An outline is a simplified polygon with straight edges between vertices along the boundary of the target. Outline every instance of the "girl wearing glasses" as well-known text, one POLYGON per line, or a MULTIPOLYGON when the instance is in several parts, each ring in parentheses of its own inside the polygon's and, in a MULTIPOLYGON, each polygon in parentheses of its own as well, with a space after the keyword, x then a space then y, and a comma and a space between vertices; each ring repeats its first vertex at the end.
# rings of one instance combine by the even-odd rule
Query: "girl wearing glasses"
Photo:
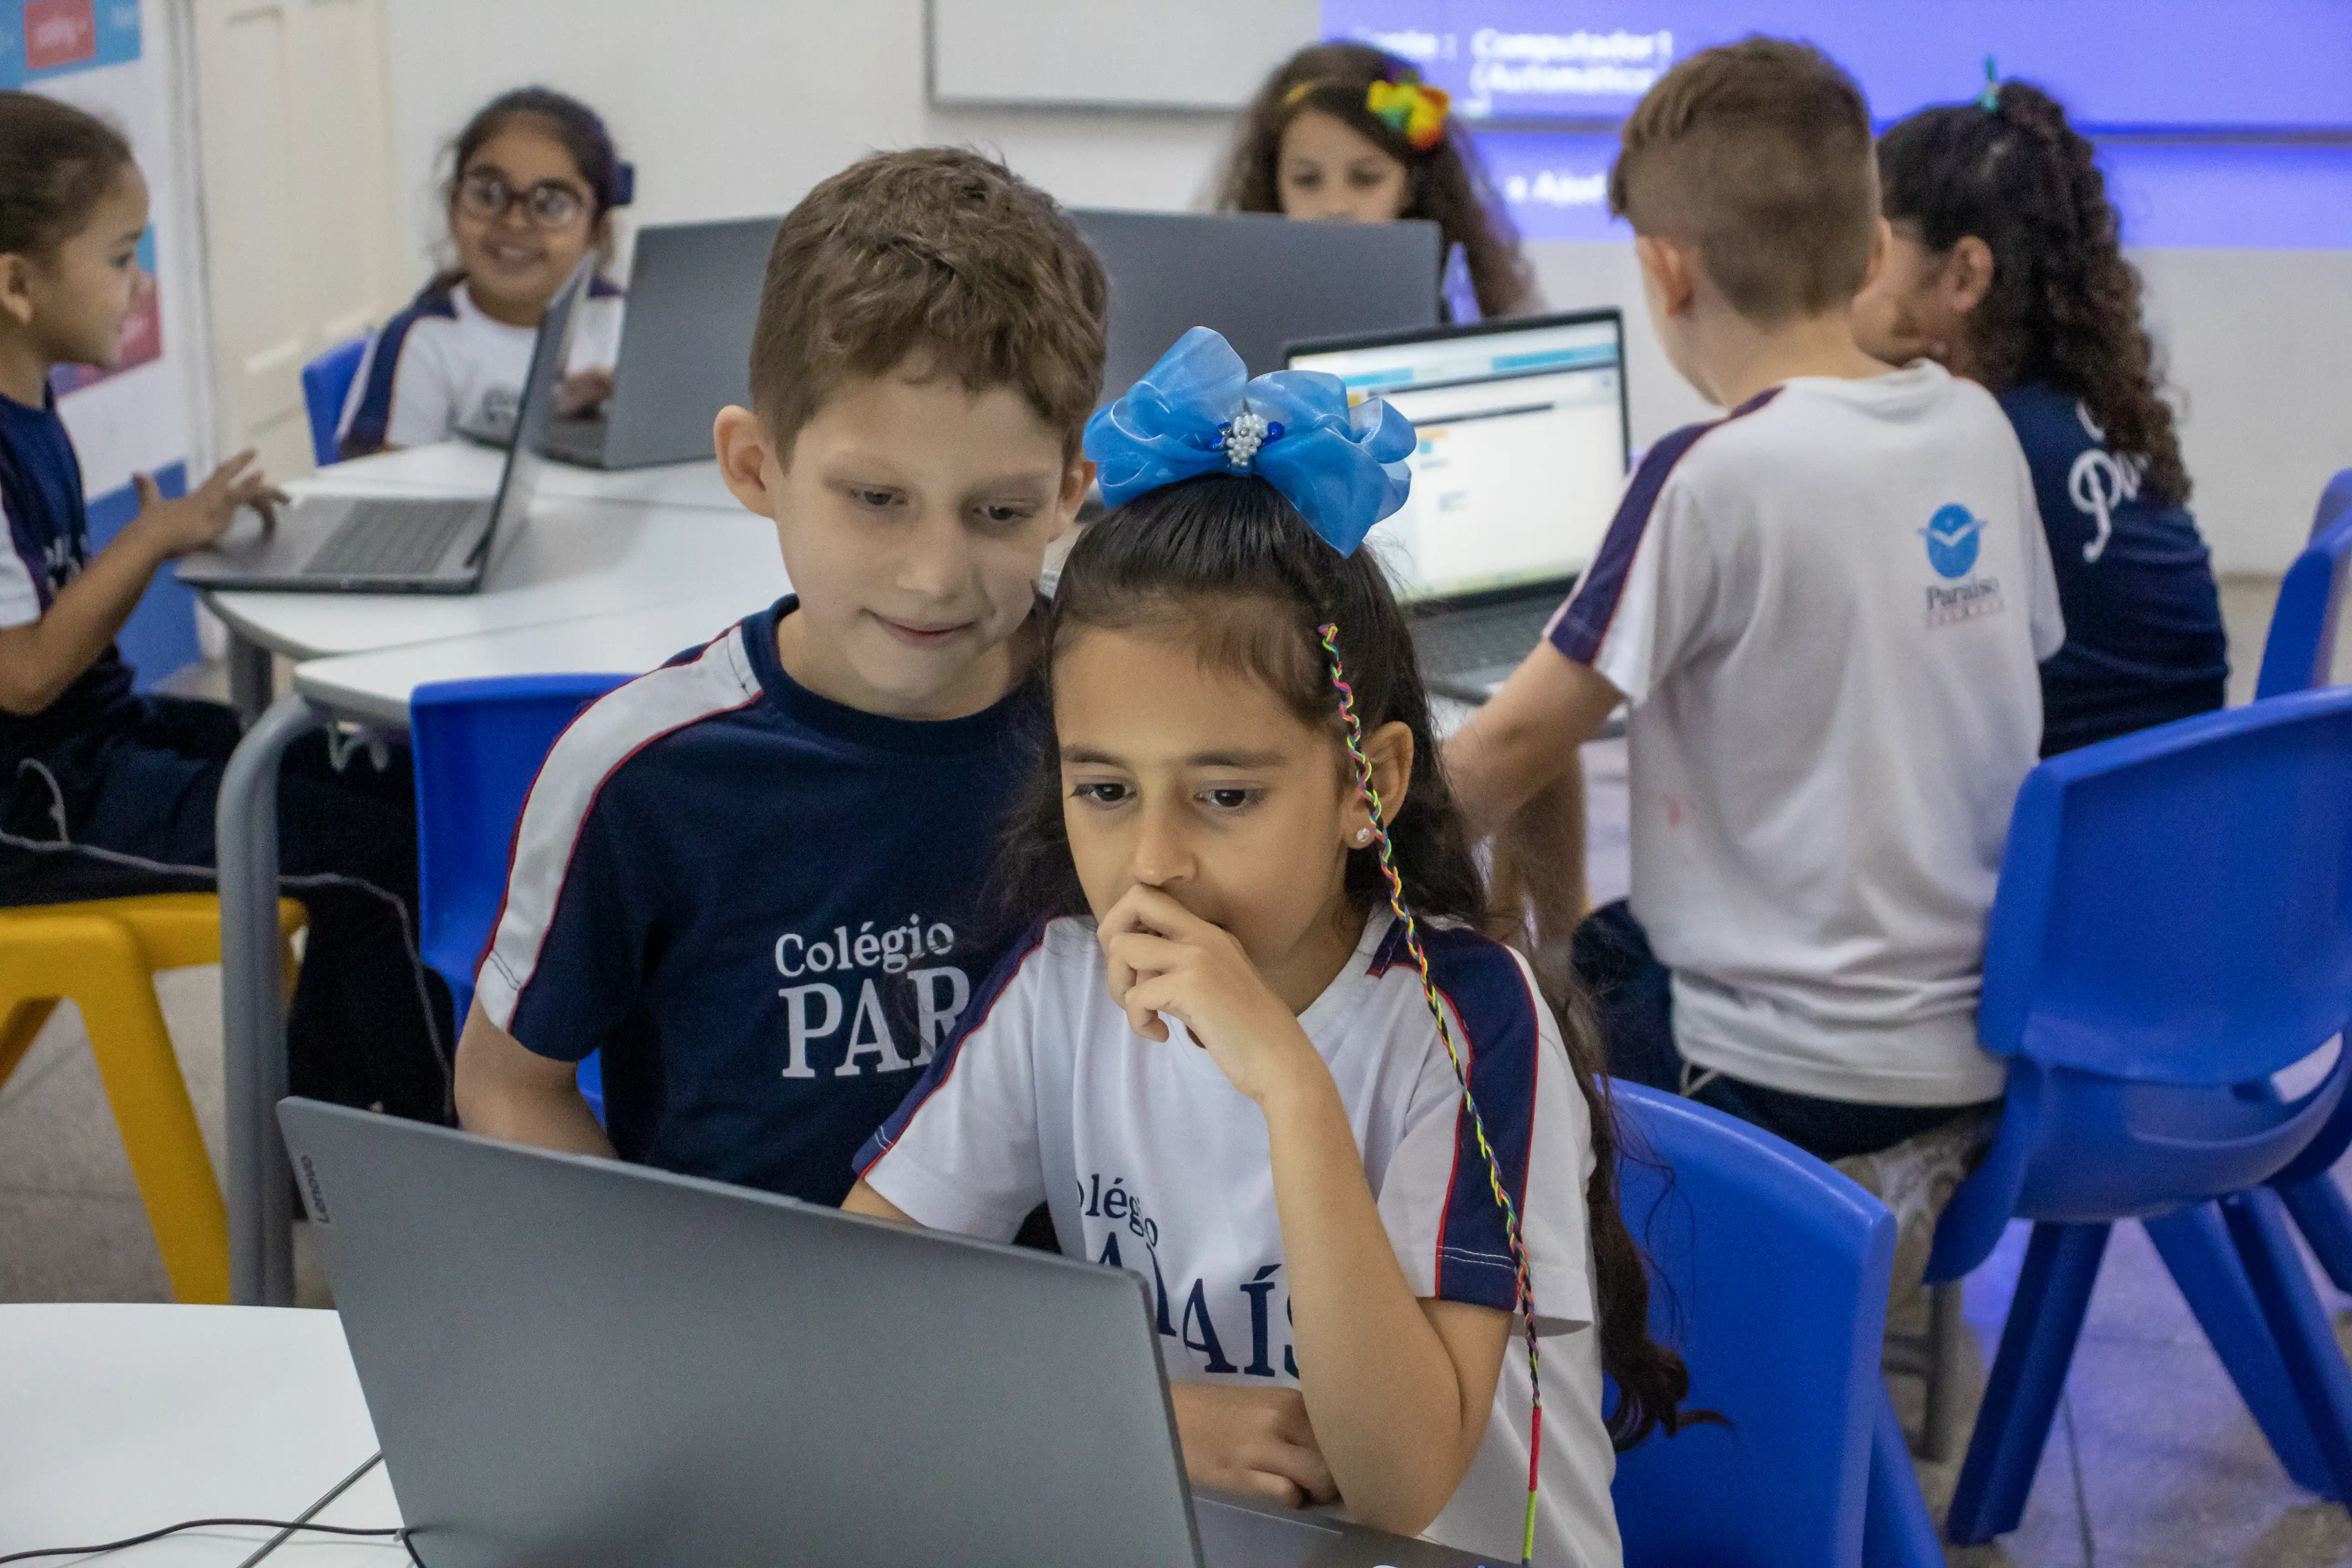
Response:
MULTIPOLYGON (((462 431, 503 439, 510 430, 541 316, 556 289, 585 253, 610 244, 612 209, 628 201, 631 177, 601 119, 580 101, 546 88, 530 87, 504 93, 477 112, 457 138, 445 203, 457 266, 441 273, 377 334, 354 385, 340 436, 343 457, 435 442, 462 431)), ((621 290, 599 277, 581 309, 560 407, 565 416, 590 413, 609 395, 621 322, 621 290)))

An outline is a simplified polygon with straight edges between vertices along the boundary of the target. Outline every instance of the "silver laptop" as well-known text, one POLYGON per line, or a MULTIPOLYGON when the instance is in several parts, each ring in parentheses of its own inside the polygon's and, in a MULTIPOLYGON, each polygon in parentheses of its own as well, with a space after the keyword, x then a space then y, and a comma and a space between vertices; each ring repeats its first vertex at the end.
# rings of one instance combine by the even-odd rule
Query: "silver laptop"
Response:
POLYGON ((635 240, 612 396, 596 416, 552 420, 541 448, 545 455, 566 462, 613 469, 712 458, 712 426, 718 411, 730 404, 749 405, 749 356, 767 263, 781 218, 769 217, 645 227, 635 240))
MULTIPOLYGON (((317 592, 463 594, 476 591, 524 527, 542 464, 532 440, 510 446, 497 492, 490 498, 308 496, 279 510, 278 525, 267 531, 241 519, 224 542, 184 557, 176 569, 180 581, 199 588, 317 592)), ((566 362, 579 300, 594 268, 592 255, 558 289, 542 316, 516 416, 526 434, 542 428, 551 416, 562 368, 566 362)))
POLYGON ((1189 328, 1204 324, 1222 333, 1255 375, 1281 368, 1285 343, 1342 334, 1430 328, 1440 320, 1441 235, 1435 223, 1419 220, 1385 224, 1316 223, 1267 215, 1150 213, 1078 209, 1069 214, 1106 267, 1111 288, 1104 403, 1124 392, 1189 328))
POLYGON ((1466 1568, 1479 1559, 1332 1520, 1192 1495, 1181 1463, 1147 1286, 1125 1270, 873 1221, 781 1197, 598 1159, 542 1152, 301 1099, 280 1101, 279 1120, 398 1503, 425 1567, 1019 1563, 1027 1568, 1466 1568))
POLYGON ((1338 374, 1356 396, 1380 395, 1413 421, 1419 435, 1410 500, 1370 534, 1402 601, 1412 610, 1424 673, 1432 688, 1472 702, 1484 701, 1536 646, 1548 621, 1593 558, 1623 491, 1630 453, 1622 313, 1605 309, 1426 331, 1291 343, 1287 364, 1338 374))

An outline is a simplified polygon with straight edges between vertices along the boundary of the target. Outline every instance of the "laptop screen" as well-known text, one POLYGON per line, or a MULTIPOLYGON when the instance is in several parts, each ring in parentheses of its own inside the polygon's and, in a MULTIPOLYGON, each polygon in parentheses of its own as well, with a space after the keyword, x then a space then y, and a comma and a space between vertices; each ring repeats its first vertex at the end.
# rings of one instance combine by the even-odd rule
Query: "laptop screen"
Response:
POLYGON ((1294 344, 1287 363, 1340 376, 1354 401, 1380 395, 1413 422, 1419 437, 1409 502, 1370 533, 1402 601, 1454 598, 1571 578, 1591 562, 1624 485, 1628 453, 1622 317, 1611 310, 1522 320, 1332 344, 1294 344))

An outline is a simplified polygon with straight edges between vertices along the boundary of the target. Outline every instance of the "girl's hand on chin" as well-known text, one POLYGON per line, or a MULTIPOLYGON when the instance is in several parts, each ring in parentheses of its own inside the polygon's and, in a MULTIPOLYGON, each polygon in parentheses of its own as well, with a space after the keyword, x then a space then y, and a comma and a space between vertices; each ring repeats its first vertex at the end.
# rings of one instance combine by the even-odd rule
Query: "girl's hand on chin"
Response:
POLYGON ((1148 1039, 1166 1041, 1170 1031, 1158 1015, 1165 1012, 1180 1019, 1238 1090, 1259 1103, 1294 1069, 1321 1064, 1296 1017, 1264 981, 1236 939, 1223 928, 1194 915, 1164 892, 1139 884, 1129 890, 1100 921, 1097 938, 1106 953, 1111 998, 1126 1012, 1131 1029, 1148 1039))

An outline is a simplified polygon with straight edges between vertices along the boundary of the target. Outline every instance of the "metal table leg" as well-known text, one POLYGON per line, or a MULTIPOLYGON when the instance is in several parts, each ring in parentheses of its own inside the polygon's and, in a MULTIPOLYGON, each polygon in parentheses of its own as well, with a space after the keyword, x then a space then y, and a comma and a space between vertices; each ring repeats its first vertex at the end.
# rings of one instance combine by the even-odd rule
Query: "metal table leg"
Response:
POLYGON ((231 705, 248 727, 261 717, 272 701, 275 675, 271 650, 230 629, 226 660, 231 705))
POLYGON ((222 946, 231 1296, 236 1304, 291 1306, 294 1300, 290 1178, 274 1106, 286 1092, 285 995, 276 909, 278 867, 277 798, 279 763, 289 743, 327 723, 329 714, 295 692, 270 704, 233 752, 217 797, 216 825, 222 946))

